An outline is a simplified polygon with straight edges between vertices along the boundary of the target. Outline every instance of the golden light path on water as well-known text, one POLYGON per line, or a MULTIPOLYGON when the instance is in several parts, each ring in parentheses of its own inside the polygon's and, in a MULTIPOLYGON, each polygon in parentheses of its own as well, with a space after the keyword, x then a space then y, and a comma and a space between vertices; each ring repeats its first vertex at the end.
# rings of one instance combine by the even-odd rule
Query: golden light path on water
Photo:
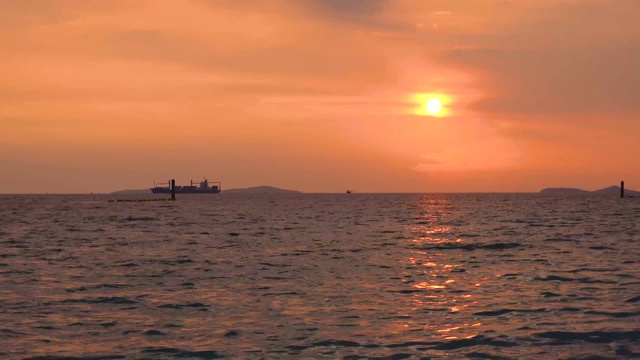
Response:
POLYGON ((431 226, 435 224, 445 224, 451 221, 452 204, 445 198, 434 199, 425 198, 420 201, 418 210, 414 218, 414 225, 409 226, 407 230, 411 237, 410 241, 413 249, 410 256, 406 260, 407 268, 411 269, 408 275, 412 278, 425 278, 421 281, 414 281, 412 287, 419 291, 414 294, 414 311, 421 311, 425 309, 437 310, 443 313, 445 318, 443 322, 431 322, 423 324, 423 329, 440 334, 446 340, 473 338, 479 334, 482 323, 478 321, 469 321, 459 322, 454 319, 457 312, 468 311, 477 304, 472 290, 482 284, 478 283, 470 284, 462 265, 457 259, 446 253, 432 248, 449 244, 458 244, 463 241, 453 235, 452 226, 445 225, 431 226), (421 250, 426 246, 431 247, 431 250, 421 250))

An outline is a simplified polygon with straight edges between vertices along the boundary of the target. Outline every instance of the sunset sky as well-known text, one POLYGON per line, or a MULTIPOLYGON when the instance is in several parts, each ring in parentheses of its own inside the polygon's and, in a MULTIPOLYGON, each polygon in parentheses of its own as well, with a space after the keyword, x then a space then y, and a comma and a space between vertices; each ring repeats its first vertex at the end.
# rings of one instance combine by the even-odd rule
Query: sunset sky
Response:
POLYGON ((626 182, 628 188, 640 190, 640 1, 636 0, 463 0, 292 0, 94 1, 0 0, 0 193, 89 193, 143 188, 174 177, 180 184, 205 177, 228 188, 268 185, 310 192, 433 192, 537 191, 545 187, 576 186, 590 190, 626 182), (443 106, 437 115, 426 114, 426 101, 437 97, 443 106))

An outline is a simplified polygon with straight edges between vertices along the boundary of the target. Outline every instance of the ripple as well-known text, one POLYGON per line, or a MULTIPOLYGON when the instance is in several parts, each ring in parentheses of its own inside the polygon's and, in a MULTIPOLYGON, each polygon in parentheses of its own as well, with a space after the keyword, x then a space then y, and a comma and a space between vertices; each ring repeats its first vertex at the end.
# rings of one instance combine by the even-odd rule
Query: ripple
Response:
POLYGON ((640 341, 640 330, 632 330, 630 331, 599 331, 581 332, 559 331, 554 331, 538 333, 534 334, 534 336, 551 339, 565 341, 582 341, 592 343, 609 343, 619 341, 640 341))
POLYGON ((640 311, 630 312, 614 312, 594 311, 586 311, 585 314, 600 315, 617 318, 625 318, 629 317, 640 316, 640 311))
POLYGON ((139 302, 127 298, 119 297, 100 297, 96 298, 72 299, 65 299, 58 302, 64 304, 71 303, 75 303, 98 304, 135 304, 139 302))
POLYGON ((166 335, 165 333, 157 330, 155 330, 151 329, 153 330, 148 330, 143 333, 143 335, 148 336, 162 336, 166 335))
POLYGON ((630 303, 640 302, 640 296, 635 296, 637 297, 633 297, 625 300, 625 302, 630 303))
POLYGON ((504 243, 499 242, 497 243, 475 244, 447 243, 430 246, 420 246, 420 248, 427 250, 427 249, 446 250, 464 250, 468 251, 481 250, 505 250, 519 248, 524 248, 525 246, 521 244, 517 243, 510 242, 504 243))
POLYGON ((481 359, 498 360, 511 360, 512 358, 494 355, 486 353, 476 352, 466 353, 466 357, 471 358, 481 359))
POLYGON ((589 283, 613 284, 617 283, 615 281, 605 280, 593 279, 588 277, 578 278, 571 278, 553 275, 543 277, 534 277, 534 281, 551 281, 568 282, 589 283))
POLYGON ((480 316, 497 316, 513 312, 527 313, 546 312, 547 310, 543 308, 539 309, 503 309, 492 311, 485 311, 473 313, 473 315, 480 316))
POLYGON ((158 308, 180 309, 189 308, 207 308, 210 306, 197 302, 193 303, 177 304, 167 304, 159 305, 158 308))
POLYGON ((215 359, 224 358, 224 356, 217 352, 212 350, 196 351, 189 351, 177 348, 163 347, 158 347, 156 348, 147 348, 141 351, 143 352, 141 353, 148 354, 160 355, 165 354, 170 354, 178 358, 187 358, 210 359, 215 359))
POLYGON ((412 354, 400 353, 396 354, 394 354, 387 356, 378 357, 353 355, 350 355, 343 357, 343 360, 357 360, 361 359, 376 360, 400 360, 410 358, 413 356, 412 354))
MULTIPOLYGON (((141 217, 127 216, 127 217, 122 219, 122 221, 132 222, 135 221, 154 221, 158 219, 151 217, 141 217)), ((119 219, 118 221, 120 221, 119 219)))
POLYGON ((359 343, 351 341, 343 340, 339 340, 329 339, 313 343, 313 346, 333 346, 354 347, 358 347, 362 346, 359 343))
POLYGON ((453 350, 468 347, 485 345, 489 346, 502 347, 513 347, 518 345, 517 343, 508 341, 498 340, 494 339, 480 335, 473 338, 467 339, 454 340, 437 345, 433 348, 440 350, 453 350))
POLYGON ((68 356, 43 356, 29 357, 24 360, 109 360, 124 359, 127 357, 123 355, 107 355, 105 356, 84 356, 80 357, 68 356))

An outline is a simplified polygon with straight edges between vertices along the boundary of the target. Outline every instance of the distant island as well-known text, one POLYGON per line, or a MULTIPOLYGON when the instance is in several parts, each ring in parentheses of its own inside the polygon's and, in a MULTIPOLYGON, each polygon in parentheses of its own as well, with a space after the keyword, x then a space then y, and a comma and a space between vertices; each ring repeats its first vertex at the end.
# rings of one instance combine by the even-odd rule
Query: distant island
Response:
MULTIPOLYGON (((584 190, 576 188, 546 188, 541 190, 539 194, 552 195, 620 195, 620 186, 611 186, 609 187, 593 191, 584 190)), ((625 196, 640 196, 640 191, 630 190, 625 188, 625 196)))
POLYGON ((151 190, 149 189, 140 189, 136 190, 124 190, 116 191, 109 194, 116 195, 141 195, 152 194, 151 190))
MULTIPOLYGON (((256 186, 258 187, 253 187, 230 189, 223 189, 220 194, 301 194, 302 192, 293 190, 281 189, 276 187, 268 186, 256 186)), ((151 194, 151 189, 139 189, 137 190, 122 190, 110 193, 116 195, 146 195, 151 194)))
POLYGON ((240 188, 224 190, 220 193, 231 194, 301 194, 302 192, 294 190, 281 189, 276 187, 268 186, 258 186, 256 187, 240 188))

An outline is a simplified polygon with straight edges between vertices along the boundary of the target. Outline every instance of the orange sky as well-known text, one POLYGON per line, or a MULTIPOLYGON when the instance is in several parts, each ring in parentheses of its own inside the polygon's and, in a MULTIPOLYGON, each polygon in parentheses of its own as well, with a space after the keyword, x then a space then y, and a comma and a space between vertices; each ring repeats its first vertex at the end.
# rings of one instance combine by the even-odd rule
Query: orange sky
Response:
POLYGON ((42 1, 4 0, 0 2, 0 180, 3 193, 37 193, 102 192, 149 187, 156 180, 176 179, 180 184, 205 177, 223 183, 223 188, 269 185, 309 192, 415 192, 538 191, 541 187, 570 186, 594 189, 626 181, 628 188, 640 189, 640 2, 636 0, 496 0, 396 0, 345 0, 42 1), (437 117, 424 115, 424 102, 435 95, 443 100, 446 112, 437 117))

